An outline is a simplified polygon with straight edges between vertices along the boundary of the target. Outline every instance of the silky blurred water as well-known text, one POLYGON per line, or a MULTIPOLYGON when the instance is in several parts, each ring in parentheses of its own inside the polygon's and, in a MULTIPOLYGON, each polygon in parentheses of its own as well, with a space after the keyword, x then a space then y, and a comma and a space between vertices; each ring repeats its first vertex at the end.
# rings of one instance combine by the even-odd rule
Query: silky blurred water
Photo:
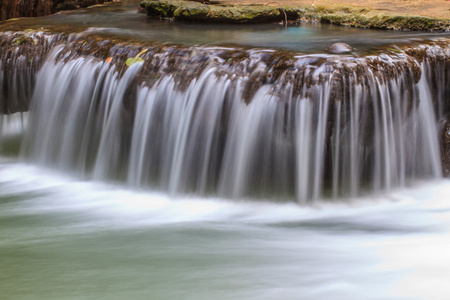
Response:
POLYGON ((245 200, 236 201, 188 196, 173 198, 155 192, 130 190, 118 185, 81 181, 63 174, 4 158, 0 166, 0 289, 3 299, 278 299, 445 299, 449 292, 450 256, 448 252, 450 216, 450 181, 418 182, 416 186, 385 194, 331 203, 319 202, 310 207, 245 200))

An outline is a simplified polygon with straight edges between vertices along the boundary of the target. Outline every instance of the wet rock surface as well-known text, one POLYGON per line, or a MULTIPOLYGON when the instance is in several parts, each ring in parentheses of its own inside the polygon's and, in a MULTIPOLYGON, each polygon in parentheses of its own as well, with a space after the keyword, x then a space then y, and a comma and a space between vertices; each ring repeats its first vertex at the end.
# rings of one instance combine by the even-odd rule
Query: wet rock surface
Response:
POLYGON ((0 54, 0 63, 1 67, 0 76, 1 85, 0 96, 0 113, 5 114, 9 114, 17 112, 27 111, 29 107, 29 103, 34 89, 35 77, 37 72, 47 56, 49 50, 56 44, 62 40, 62 35, 46 35, 42 32, 20 32, 18 33, 4 33, 0 38, 1 51, 0 54))
POLYGON ((450 122, 449 120, 445 120, 443 125, 441 129, 441 136, 440 140, 441 148, 440 146, 442 161, 443 175, 446 177, 450 177, 450 122))
MULTIPOLYGON (((14 72, 25 71, 34 76, 49 51, 56 46, 64 45, 59 55, 60 59, 67 61, 79 57, 92 57, 114 66, 118 73, 122 74, 127 67, 127 59, 139 57, 144 64, 139 75, 140 83, 150 86, 159 78, 170 76, 178 79, 180 88, 199 76, 206 67, 216 67, 216 74, 234 77, 250 76, 255 80, 250 83, 256 87, 248 89, 255 90, 257 85, 278 83, 273 88, 281 91, 286 83, 295 82, 298 87, 295 92, 301 91, 303 87, 321 83, 331 77, 335 85, 341 83, 344 77, 353 78, 357 84, 363 84, 369 76, 384 82, 403 76, 407 72, 412 85, 420 81, 422 74, 421 64, 429 64, 432 71, 440 66, 441 74, 426 74, 432 77, 432 82, 439 81, 433 87, 437 94, 440 84, 444 84, 448 77, 448 72, 450 52, 447 39, 413 47, 395 48, 384 47, 377 53, 360 57, 325 55, 304 55, 286 51, 232 49, 232 48, 213 47, 183 46, 176 44, 131 45, 100 38, 76 35, 50 34, 42 32, 29 31, 27 32, 3 33, 0 37, 2 72, 14 72)), ((334 92, 336 102, 342 100, 343 95, 337 97, 338 92, 334 92)))
POLYGON ((328 52, 336 54, 340 54, 349 53, 355 50, 354 48, 353 48, 349 45, 345 43, 335 43, 331 45, 325 50, 328 52))

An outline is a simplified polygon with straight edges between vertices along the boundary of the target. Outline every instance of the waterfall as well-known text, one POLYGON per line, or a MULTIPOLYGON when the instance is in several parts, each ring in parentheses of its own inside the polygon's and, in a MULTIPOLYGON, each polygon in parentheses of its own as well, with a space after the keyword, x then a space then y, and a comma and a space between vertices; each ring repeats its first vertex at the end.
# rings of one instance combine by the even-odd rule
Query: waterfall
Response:
MULTIPOLYGON (((419 59, 407 53, 361 57, 317 55, 290 55, 261 50, 240 50, 220 48, 147 49, 142 61, 128 67, 91 56, 75 54, 58 45, 51 52, 37 74, 22 146, 22 156, 31 162, 75 173, 87 179, 117 181, 138 188, 157 189, 175 195, 181 193, 210 194, 233 198, 259 198, 294 199, 302 204, 325 198, 352 197, 369 191, 387 191, 416 179, 441 177, 441 168, 437 125, 444 116, 448 92, 441 92, 449 77, 445 66, 435 67, 439 60, 419 59), (440 77, 432 72, 442 72, 440 77)), ((428 52, 439 52, 430 45, 428 52)), ((118 48, 113 48, 109 53, 118 53, 118 48)))

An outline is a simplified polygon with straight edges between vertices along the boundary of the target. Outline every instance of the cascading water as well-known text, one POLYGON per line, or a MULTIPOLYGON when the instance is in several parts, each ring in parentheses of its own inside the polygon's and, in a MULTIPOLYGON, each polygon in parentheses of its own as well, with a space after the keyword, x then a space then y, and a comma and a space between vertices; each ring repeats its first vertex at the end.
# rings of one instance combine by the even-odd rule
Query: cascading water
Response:
POLYGON ((199 24, 179 24, 140 17, 133 8, 120 14, 101 15, 96 7, 42 19, 10 21, 2 25, 12 29, 17 22, 25 32, 3 32, 0 37, 0 299, 114 299, 253 300, 343 299, 347 300, 412 299, 441 300, 449 295, 450 241, 449 179, 440 179, 442 163, 444 175, 450 176, 450 51, 448 34, 419 35, 423 39, 447 36, 447 39, 411 42, 419 33, 374 31, 311 25, 281 27, 273 23, 254 27, 209 25, 194 33, 199 24), (346 41, 357 49, 355 55, 331 55, 322 53, 331 40, 346 41), (257 49, 205 46, 221 38, 257 49), (146 39, 141 45, 122 44, 108 34, 125 34, 122 40, 146 39), (94 28, 70 35, 49 33, 61 28, 78 32, 88 26, 94 28))
MULTIPOLYGON (((387 190, 403 185, 412 179, 441 177, 441 170, 437 126, 438 119, 442 117, 446 93, 436 93, 440 88, 431 74, 429 60, 418 61, 404 53, 361 58, 315 55, 279 57, 272 51, 240 51, 220 48, 160 49, 145 49, 144 63, 136 63, 124 70, 102 60, 77 55, 57 46, 48 57, 37 76, 24 143, 24 155, 31 161, 77 173, 96 180, 118 180, 137 187, 159 189, 174 194, 184 193, 211 194, 234 198, 255 197, 294 198, 301 203, 329 197, 355 196, 365 191, 387 190)), ((448 51, 437 46, 429 46, 427 52, 448 51)), ((435 69, 445 71, 445 65, 435 69)))

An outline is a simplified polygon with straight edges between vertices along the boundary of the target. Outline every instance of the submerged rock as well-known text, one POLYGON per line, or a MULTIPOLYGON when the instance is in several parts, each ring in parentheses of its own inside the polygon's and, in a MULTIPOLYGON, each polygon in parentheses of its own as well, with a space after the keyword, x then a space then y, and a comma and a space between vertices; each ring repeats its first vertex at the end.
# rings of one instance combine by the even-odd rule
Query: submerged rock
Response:
POLYGON ((345 43, 334 43, 326 49, 326 51, 332 53, 337 54, 341 54, 350 53, 356 49, 353 48, 349 45, 345 43))

